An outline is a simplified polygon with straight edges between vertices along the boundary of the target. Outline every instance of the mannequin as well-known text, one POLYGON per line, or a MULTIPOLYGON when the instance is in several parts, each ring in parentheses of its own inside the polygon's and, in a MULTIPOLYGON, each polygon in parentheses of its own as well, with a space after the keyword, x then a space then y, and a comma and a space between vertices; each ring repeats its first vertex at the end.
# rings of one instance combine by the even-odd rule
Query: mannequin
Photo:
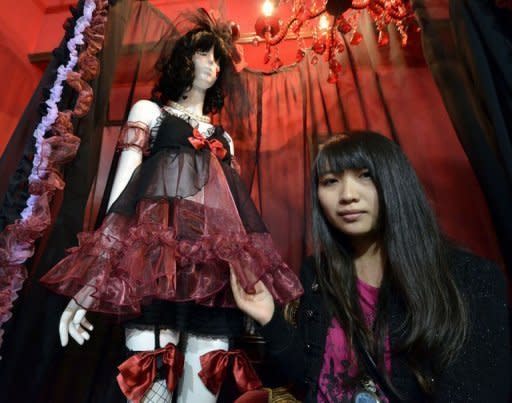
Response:
POLYGON ((235 169, 233 140, 223 129, 212 125, 207 114, 219 111, 223 107, 226 83, 234 75, 232 43, 214 20, 202 12, 195 20, 195 27, 177 40, 172 52, 162 55, 157 67, 160 77, 153 91, 153 101, 141 100, 133 105, 120 138, 121 153, 109 200, 109 211, 101 227, 93 233, 79 234, 80 245, 43 277, 42 282, 56 292, 73 297, 62 314, 59 325, 60 344, 67 346, 70 337, 81 345, 91 337, 92 325, 85 317, 88 310, 117 314, 124 320, 126 346, 129 355, 136 354, 120 365, 118 381, 129 401, 153 402, 170 402, 175 384, 161 368, 166 367, 174 380, 179 380, 177 401, 215 402, 218 391, 207 388, 199 373, 205 369, 200 359, 206 354, 219 350, 229 351, 230 338, 242 333, 243 315, 236 308, 229 284, 230 266, 245 282, 246 291, 252 293, 257 280, 265 282, 278 302, 285 303, 298 297, 303 291, 295 275, 279 257, 257 212, 235 169), (163 357, 164 365, 155 358, 158 374, 149 386, 141 386, 129 377, 138 363, 154 353, 163 357), (183 351, 176 349, 179 343, 183 351))

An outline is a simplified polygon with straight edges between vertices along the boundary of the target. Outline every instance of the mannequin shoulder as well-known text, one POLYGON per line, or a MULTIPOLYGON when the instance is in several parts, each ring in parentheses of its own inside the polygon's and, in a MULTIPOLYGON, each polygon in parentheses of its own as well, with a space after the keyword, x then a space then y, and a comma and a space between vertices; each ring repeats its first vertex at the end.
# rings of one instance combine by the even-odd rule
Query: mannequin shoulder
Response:
POLYGON ((160 116, 161 112, 161 108, 155 103, 151 101, 147 100, 138 100, 132 107, 129 113, 127 120, 133 122, 140 122, 144 123, 150 127, 152 126, 156 119, 160 116))
POLYGON ((223 134, 224 137, 229 144, 234 144, 232 137, 230 136, 228 132, 224 131, 223 134))

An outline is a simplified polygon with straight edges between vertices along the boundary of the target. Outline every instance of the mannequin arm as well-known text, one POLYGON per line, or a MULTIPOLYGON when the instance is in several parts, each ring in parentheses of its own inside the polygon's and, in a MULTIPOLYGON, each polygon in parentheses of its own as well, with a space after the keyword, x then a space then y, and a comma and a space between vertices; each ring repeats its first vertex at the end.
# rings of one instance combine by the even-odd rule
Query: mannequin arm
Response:
POLYGON ((113 203, 117 199, 124 189, 129 181, 134 170, 139 166, 142 161, 142 150, 130 147, 123 150, 121 153, 113 184, 110 195, 107 210, 110 208, 113 203))
MULTIPOLYGON (((149 141, 149 131, 160 114, 160 108, 153 102, 142 100, 134 104, 129 114, 127 122, 120 139, 120 145, 123 149, 116 172, 108 204, 108 209, 122 192, 126 186, 134 171, 142 162, 143 152, 147 149, 149 141)), ((62 346, 67 346, 70 336, 80 345, 90 338, 89 332, 93 330, 93 326, 86 318, 87 308, 92 305, 94 288, 86 284, 68 304, 61 316, 59 323, 59 335, 62 346), (80 305, 76 302, 80 300, 80 305)))

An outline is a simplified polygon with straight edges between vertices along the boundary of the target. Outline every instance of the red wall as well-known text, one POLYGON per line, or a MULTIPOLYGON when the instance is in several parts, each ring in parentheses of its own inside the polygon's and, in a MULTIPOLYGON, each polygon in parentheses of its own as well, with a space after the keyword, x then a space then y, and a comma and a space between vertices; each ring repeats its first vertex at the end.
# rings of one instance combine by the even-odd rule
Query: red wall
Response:
MULTIPOLYGON (((47 62, 31 63, 28 58, 30 54, 40 54, 49 53, 61 40, 63 33, 62 24, 70 14, 69 6, 76 4, 77 0, 16 0, 16 7, 12 7, 12 3, 6 1, 0 2, 0 92, 2 96, 0 100, 0 155, 3 151, 31 95, 42 75, 47 62)), ((260 13, 262 0, 186 0, 149 0, 172 20, 181 11, 187 9, 191 10, 201 7, 220 10, 227 19, 235 20, 240 26, 242 35, 254 33, 254 21, 260 13)), ((263 64, 264 47, 261 43, 256 48, 252 43, 244 44, 246 60, 252 69, 269 71, 271 67, 263 64)), ((280 57, 286 63, 294 63, 296 47, 288 44, 280 45, 280 57)))
POLYGON ((2 153, 15 126, 42 74, 40 70, 29 62, 27 55, 33 51, 40 29, 44 14, 43 8, 31 0, 17 0, 14 7, 12 2, 4 1, 0 3, 0 91, 1 95, 0 100, 0 154, 2 153))

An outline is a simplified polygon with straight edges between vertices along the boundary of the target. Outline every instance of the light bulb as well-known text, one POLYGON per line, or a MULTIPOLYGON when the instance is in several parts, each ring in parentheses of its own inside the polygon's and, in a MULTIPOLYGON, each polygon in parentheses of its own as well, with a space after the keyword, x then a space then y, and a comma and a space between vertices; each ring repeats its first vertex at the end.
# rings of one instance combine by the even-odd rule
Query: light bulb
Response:
POLYGON ((262 6, 262 12, 265 17, 269 17, 273 14, 274 10, 274 5, 272 1, 270 0, 265 0, 262 6))
POLYGON ((326 14, 322 14, 319 19, 318 26, 319 29, 323 31, 325 31, 329 29, 330 23, 328 18, 326 14))

